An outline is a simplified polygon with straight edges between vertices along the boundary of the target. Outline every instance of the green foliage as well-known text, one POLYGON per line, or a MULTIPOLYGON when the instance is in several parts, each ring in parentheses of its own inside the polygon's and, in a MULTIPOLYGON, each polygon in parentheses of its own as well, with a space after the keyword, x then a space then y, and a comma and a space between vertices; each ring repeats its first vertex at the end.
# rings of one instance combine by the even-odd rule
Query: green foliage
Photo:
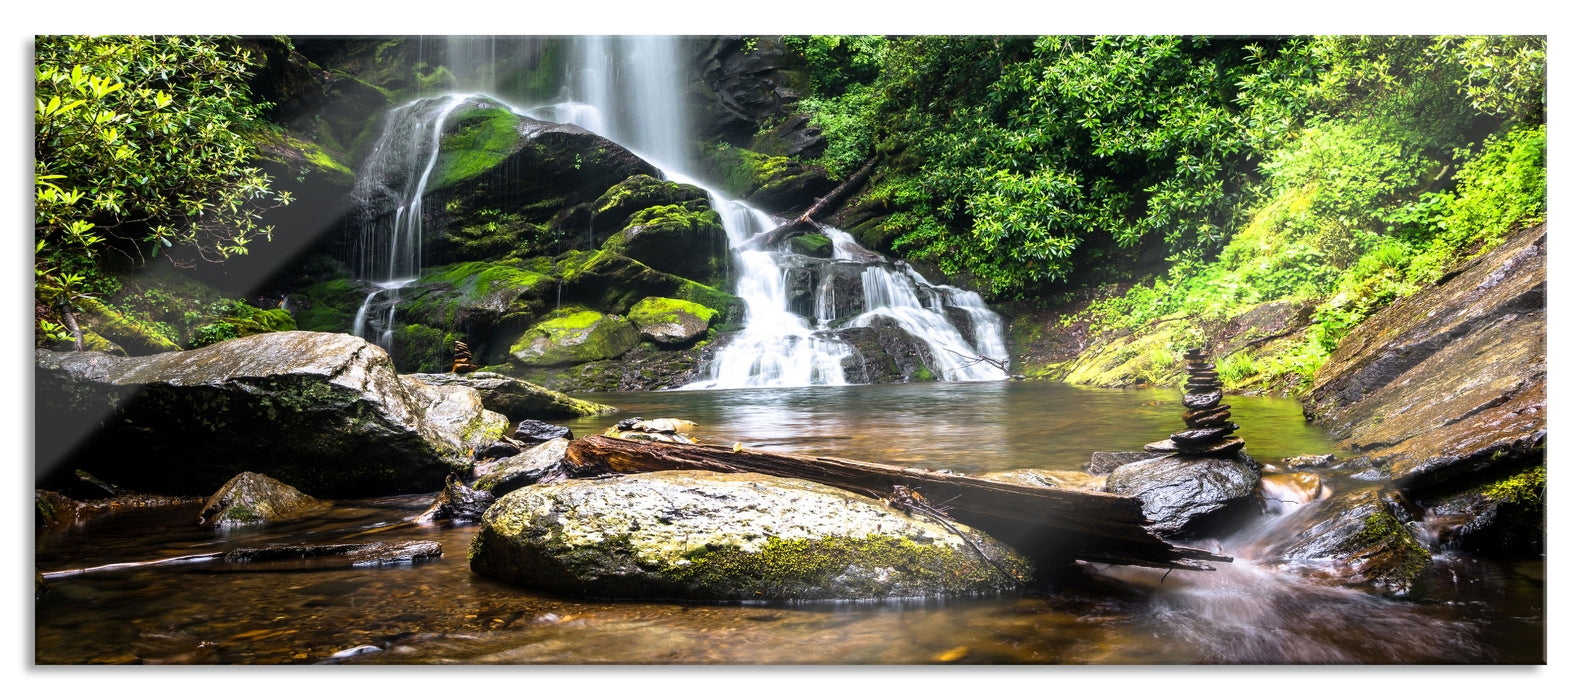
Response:
MULTIPOLYGON (((81 275, 83 285, 108 294, 116 284, 105 280, 104 258, 112 249, 134 263, 162 253, 217 261, 244 253, 256 238, 268 239, 272 231, 259 223, 259 212, 271 202, 269 179, 250 163, 256 152, 245 132, 256 127, 261 106, 249 97, 250 59, 245 50, 205 37, 41 36, 35 40, 35 130, 34 153, 36 268, 40 279, 61 288, 65 275, 81 275)), ((272 201, 289 203, 289 193, 281 192, 272 201)))

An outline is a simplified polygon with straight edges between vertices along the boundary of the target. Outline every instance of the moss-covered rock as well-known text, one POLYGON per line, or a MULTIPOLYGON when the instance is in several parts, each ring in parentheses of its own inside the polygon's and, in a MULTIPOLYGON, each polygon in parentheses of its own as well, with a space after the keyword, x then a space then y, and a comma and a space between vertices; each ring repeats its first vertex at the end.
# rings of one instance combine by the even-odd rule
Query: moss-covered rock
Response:
POLYGON ((95 299, 84 299, 79 302, 81 309, 77 322, 85 331, 89 330, 124 349, 128 354, 141 355, 182 350, 179 340, 168 335, 174 330, 169 325, 153 321, 145 317, 126 313, 95 299))
POLYGON ((745 319, 745 303, 737 297, 714 287, 659 271, 623 255, 602 249, 593 253, 577 252, 569 253, 556 259, 555 264, 564 278, 564 300, 582 304, 608 313, 625 314, 638 302, 647 297, 665 297, 693 302, 710 308, 720 314, 719 322, 725 328, 738 327, 745 319))
POLYGON ((371 285, 347 278, 340 278, 315 283, 303 288, 293 295, 297 308, 293 315, 299 330, 340 333, 350 332, 354 323, 356 312, 370 292, 374 289, 371 285))
POLYGON ((1029 580, 1031 565, 1002 545, 967 527, 957 527, 995 562, 985 561, 962 537, 929 519, 908 516, 873 499, 808 482, 757 475, 670 471, 595 481, 570 481, 518 489, 502 497, 487 513, 470 550, 469 562, 474 572, 520 585, 577 595, 625 598, 680 598, 714 600, 859 600, 980 595, 1013 588, 1029 580))
POLYGON ((445 125, 439 152, 427 183, 429 191, 445 189, 466 180, 475 178, 496 167, 517 150, 523 138, 521 116, 490 102, 482 102, 470 108, 464 106, 452 114, 445 125))
POLYGON ((205 503, 198 517, 199 524, 210 527, 223 528, 265 524, 298 518, 327 508, 329 504, 319 501, 286 484, 262 474, 244 471, 230 480, 205 503))
POLYGON ((729 191, 764 209, 776 212, 807 209, 817 197, 825 195, 835 186, 822 168, 807 165, 786 156, 772 156, 724 144, 716 144, 702 150, 703 174, 729 191))
POLYGON ((785 242, 788 250, 792 253, 820 258, 830 258, 833 254, 833 245, 830 237, 819 234, 806 234, 788 238, 785 242))
POLYGON ((709 198, 706 191, 693 185, 666 181, 647 175, 636 175, 613 186, 593 202, 589 214, 589 222, 596 237, 602 238, 627 227, 630 219, 634 214, 651 207, 667 205, 688 205, 695 210, 708 207, 709 198))
POLYGON ((726 234, 719 216, 711 207, 680 204, 656 205, 639 211, 628 218, 626 227, 606 240, 602 249, 630 257, 658 270, 687 278, 718 284, 724 283, 724 272, 729 253, 726 234))
POLYGON ((703 337, 714 319, 719 316, 719 312, 695 302, 659 297, 648 297, 641 300, 628 311, 627 318, 636 326, 642 338, 665 346, 688 345, 703 337))
POLYGON ((1328 499, 1302 524, 1302 528, 1272 547, 1273 560, 1323 578, 1395 594, 1408 593, 1430 563, 1430 555, 1396 514, 1383 491, 1361 491, 1328 499))
POLYGON ((639 341, 638 331, 626 319, 579 307, 568 307, 532 327, 511 345, 512 362, 528 367, 548 367, 577 364, 618 357, 633 348, 639 341))
POLYGON ((615 407, 574 398, 559 392, 508 376, 491 372, 476 371, 465 375, 449 374, 415 374, 407 376, 428 384, 466 386, 478 391, 485 408, 503 415, 513 423, 529 420, 572 418, 617 412, 615 407))

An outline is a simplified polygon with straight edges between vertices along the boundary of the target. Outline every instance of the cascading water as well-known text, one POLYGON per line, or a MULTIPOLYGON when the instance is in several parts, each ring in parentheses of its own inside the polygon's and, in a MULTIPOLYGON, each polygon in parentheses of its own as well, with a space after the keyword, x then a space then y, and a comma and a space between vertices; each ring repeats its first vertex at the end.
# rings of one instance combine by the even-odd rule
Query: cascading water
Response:
POLYGON ((465 94, 416 100, 392 111, 354 187, 354 196, 360 204, 355 257, 358 278, 372 283, 378 288, 367 296, 355 316, 352 334, 377 343, 388 351, 391 347, 395 316, 400 290, 418 277, 422 269, 423 219, 423 194, 440 149, 440 132, 447 116, 467 100, 465 94))
MULTIPOLYGON (((667 178, 705 188, 725 226, 737 279, 736 294, 746 302, 745 327, 716 353, 705 378, 686 388, 789 387, 867 382, 852 341, 854 329, 877 329, 889 342, 912 346, 931 377, 947 381, 1004 380, 1003 323, 974 293, 930 283, 909 266, 863 248, 849 234, 829 227, 822 232, 832 240, 833 254, 827 261, 796 254, 784 243, 772 250, 755 249, 748 242, 779 224, 774 218, 687 175, 691 147, 685 109, 686 84, 679 39, 665 36, 584 36, 568 38, 568 54, 576 58, 560 103, 518 112, 542 120, 575 124, 621 144, 661 169, 667 178)), ((422 230, 422 191, 437 154, 443 119, 470 96, 455 95, 414 102, 394 111, 359 183, 364 202, 385 202, 365 219, 359 276, 379 285, 358 312, 355 331, 388 347, 400 288, 418 275, 422 230), (392 183, 405 186, 400 195, 372 191, 392 183), (370 263, 388 251, 390 265, 377 271, 370 263)), ((493 37, 458 37, 436 43, 434 61, 468 87, 495 90, 497 43, 493 37)))

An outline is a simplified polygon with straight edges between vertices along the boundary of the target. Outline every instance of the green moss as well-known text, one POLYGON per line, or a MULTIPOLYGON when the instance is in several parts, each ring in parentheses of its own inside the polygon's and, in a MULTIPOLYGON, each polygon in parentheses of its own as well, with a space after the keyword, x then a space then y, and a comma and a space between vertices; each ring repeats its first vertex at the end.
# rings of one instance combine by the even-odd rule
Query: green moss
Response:
POLYGON ((579 306, 570 306, 558 311, 523 334, 512 346, 510 351, 517 361, 530 366, 551 366, 582 363, 618 357, 636 345, 639 339, 636 329, 625 319, 607 315, 579 306))
POLYGON ((453 288, 458 292, 473 299, 507 288, 524 288, 554 281, 548 275, 516 266, 486 262, 464 262, 429 270, 417 281, 418 285, 442 284, 453 288))
POLYGON ((1495 501, 1512 503, 1523 506, 1541 507, 1544 501, 1546 486, 1546 469, 1542 464, 1536 467, 1497 482, 1485 488, 1481 493, 1495 501))
POLYGON ((519 131, 520 117, 505 109, 493 107, 469 110, 454 116, 442 141, 440 155, 428 180, 427 191, 444 189, 478 176, 496 166, 517 150, 522 137, 519 131))
POLYGON ((236 504, 229 507, 223 515, 223 519, 227 521, 238 522, 243 522, 256 520, 260 519, 259 513, 244 505, 236 504))
POLYGON ((909 381, 916 382, 928 382, 937 380, 936 374, 926 367, 920 367, 909 376, 909 381))
POLYGON ((367 293, 353 280, 341 278, 313 284, 301 290, 300 294, 306 299, 305 308, 297 312, 295 319, 297 327, 302 330, 345 333, 350 331, 358 309, 367 293))
MULTIPOLYGON (((825 588, 848 569, 889 569, 901 578, 901 586, 932 589, 951 595, 976 593, 1017 584, 975 555, 947 547, 921 545, 902 538, 870 534, 863 538, 833 537, 816 540, 769 538, 754 552, 735 547, 700 547, 682 554, 681 563, 667 565, 661 574, 694 591, 739 592, 748 598, 795 599, 800 591, 825 588)), ((879 597, 898 584, 893 579, 887 583, 870 582, 868 590, 853 591, 855 597, 879 597)))
POLYGON ((833 253, 832 241, 827 236, 816 234, 807 234, 787 239, 791 252, 812 257, 825 258, 831 257, 833 253))
POLYGON ((627 316, 629 320, 640 325, 648 323, 679 323, 681 319, 679 314, 689 314, 702 320, 706 323, 710 322, 720 313, 714 309, 691 301, 659 297, 648 297, 641 300, 628 311, 627 316))
POLYGON ((1364 555, 1371 567, 1384 567, 1391 572, 1382 578, 1394 579, 1406 584, 1416 579, 1429 565, 1431 556, 1427 549, 1414 538, 1409 530, 1391 515, 1381 512, 1376 512, 1369 515, 1360 530, 1348 537, 1343 546, 1347 551, 1372 552, 1364 555))

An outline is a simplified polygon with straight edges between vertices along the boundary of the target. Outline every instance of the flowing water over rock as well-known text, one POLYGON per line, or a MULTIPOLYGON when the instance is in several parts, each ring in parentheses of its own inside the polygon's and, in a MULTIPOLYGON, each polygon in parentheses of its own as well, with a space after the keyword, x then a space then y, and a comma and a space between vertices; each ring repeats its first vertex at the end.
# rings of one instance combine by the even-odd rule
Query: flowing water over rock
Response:
MULTIPOLYGON (((269 527, 216 531, 194 525, 198 505, 108 515, 75 527, 42 531, 36 541, 36 565, 46 573, 126 562, 180 559, 163 564, 50 577, 48 594, 36 605, 34 643, 36 663, 779 663, 783 664, 974 663, 1542 663, 1545 568, 1542 561, 1497 562, 1454 554, 1438 555, 1422 590, 1403 600, 1317 582, 1297 568, 1256 561, 1269 534, 1298 523, 1306 506, 1264 517, 1231 539, 1202 544, 1239 557, 1213 573, 1089 566, 1056 591, 986 599, 813 606, 742 606, 568 599, 483 578, 468 570, 467 549, 478 527, 412 523, 433 498, 419 495, 337 503, 326 513, 269 527), (384 567, 355 567, 335 559, 240 563, 201 557, 239 547, 409 541, 437 541, 443 557, 384 567)), ((770 449, 829 454, 968 472, 1080 467, 1091 449, 1126 449, 1179 425, 1178 394, 1163 390, 1092 390, 1040 383, 999 382, 599 395, 624 413, 570 423, 578 435, 634 414, 696 418, 696 435, 770 449)), ((1266 464, 1288 455, 1334 451, 1332 444, 1304 422, 1295 401, 1231 396, 1250 453, 1266 464)), ((1331 479, 1337 494, 1357 486, 1331 479)))

